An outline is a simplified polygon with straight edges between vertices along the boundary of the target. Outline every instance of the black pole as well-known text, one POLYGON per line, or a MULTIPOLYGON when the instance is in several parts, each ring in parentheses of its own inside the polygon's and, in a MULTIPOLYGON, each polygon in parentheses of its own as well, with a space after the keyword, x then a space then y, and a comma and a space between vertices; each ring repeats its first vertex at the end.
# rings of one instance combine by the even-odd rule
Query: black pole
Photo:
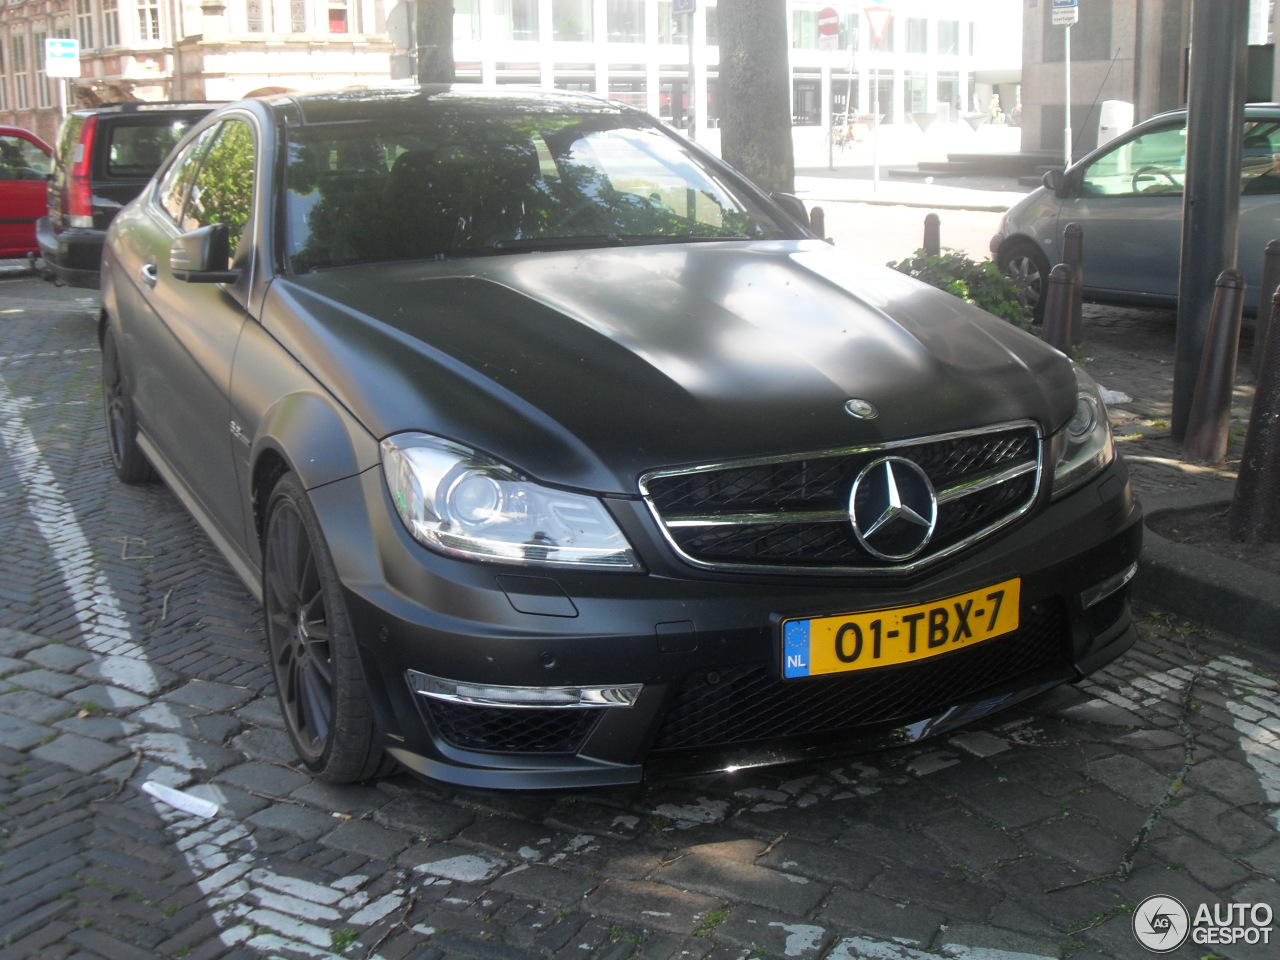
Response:
POLYGON ((1082 291, 1084 275, 1083 268, 1083 229, 1078 223, 1072 222, 1067 224, 1064 230, 1062 249, 1062 262, 1073 267, 1073 293, 1070 332, 1072 345, 1079 343, 1083 335, 1082 304, 1082 291))
POLYGON ((1275 315, 1274 296, 1280 284, 1280 238, 1269 241, 1264 251, 1259 294, 1259 300, 1254 329, 1251 363, 1255 384, 1259 380, 1266 342, 1275 315))
POLYGON ((1177 442, 1185 440, 1197 379, 1205 346, 1216 281, 1223 270, 1236 268, 1238 249, 1239 185, 1246 75, 1248 0, 1194 0, 1192 17, 1185 189, 1171 432, 1177 442))
POLYGON ((1076 291, 1074 267, 1064 262, 1053 266, 1044 293, 1046 300, 1041 336, 1045 342, 1070 356, 1072 347, 1072 323, 1073 299, 1076 291))
MULTIPOLYGON (((1263 347, 1265 354, 1260 365, 1250 421, 1245 440, 1238 478, 1228 518, 1228 532, 1233 539, 1251 544, 1280 541, 1280 339, 1268 338, 1263 347)), ((1273 297, 1272 311, 1280 310, 1280 292, 1273 297)), ((1260 304, 1259 316, 1266 312, 1260 304)))
POLYGON ((1217 280, 1203 359, 1198 375, 1193 403, 1188 418, 1184 448, 1189 459, 1219 463, 1225 459, 1229 438, 1230 419, 1246 284, 1243 275, 1237 270, 1231 269, 1223 272, 1217 280))
POLYGON ((941 248, 940 237, 940 216, 932 212, 925 216, 924 227, 923 248, 928 256, 939 257, 941 248))

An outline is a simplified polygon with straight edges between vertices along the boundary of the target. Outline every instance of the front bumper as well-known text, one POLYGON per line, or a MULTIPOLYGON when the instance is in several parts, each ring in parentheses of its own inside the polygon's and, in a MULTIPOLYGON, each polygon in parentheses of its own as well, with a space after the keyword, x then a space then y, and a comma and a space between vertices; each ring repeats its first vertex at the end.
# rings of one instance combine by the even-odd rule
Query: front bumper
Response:
POLYGON ((36 220, 36 240, 42 257, 48 270, 58 282, 71 286, 90 289, 99 289, 102 253, 105 240, 105 231, 90 228, 76 229, 66 229, 56 233, 50 218, 46 217, 36 220))
POLYGON ((404 766, 437 780, 488 788, 583 787, 848 754, 911 742, 946 732, 1064 682, 1078 679, 1122 653, 1134 640, 1123 576, 1139 559, 1142 513, 1130 490, 1124 463, 1118 460, 1085 487, 936 569, 903 579, 704 575, 670 559, 639 502, 613 501, 612 508, 649 567, 646 574, 583 574, 461 562, 432 554, 411 541, 394 518, 378 470, 310 492, 339 568, 385 746, 404 766), (781 620, 927 603, 1010 579, 1021 578, 1021 625, 1016 632, 911 664, 796 680, 781 680, 781 620), (629 705, 509 706, 441 699, 423 693, 422 676, 473 685, 520 688, 641 685, 629 705), (353 501, 371 505, 368 516, 351 517, 353 501))

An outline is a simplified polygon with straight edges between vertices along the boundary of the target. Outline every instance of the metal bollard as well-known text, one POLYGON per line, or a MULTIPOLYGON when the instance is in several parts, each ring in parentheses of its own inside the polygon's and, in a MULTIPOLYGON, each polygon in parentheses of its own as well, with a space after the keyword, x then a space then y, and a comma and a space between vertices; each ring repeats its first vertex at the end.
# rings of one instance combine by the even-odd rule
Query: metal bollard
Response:
POLYGON ((1069 264, 1059 263, 1051 270, 1047 284, 1045 309, 1041 335, 1045 342, 1065 353, 1070 354, 1072 344, 1071 315, 1074 284, 1074 270, 1069 264))
POLYGON ((930 213, 925 217, 924 226, 924 240, 923 247, 926 255, 935 257, 940 255, 941 248, 940 235, 940 217, 935 213, 930 213))
POLYGON ((1280 239, 1272 239, 1267 245, 1264 251, 1259 294, 1259 302, 1255 322, 1251 363, 1251 369, 1256 384, 1259 378, 1268 333, 1275 320, 1274 294, 1280 285, 1280 239))
POLYGON ((1062 262, 1069 264, 1074 270, 1074 289, 1072 307, 1072 318, 1071 335, 1073 344, 1079 343, 1083 335, 1082 303, 1083 269, 1083 229, 1078 223, 1070 222, 1064 229, 1062 252, 1062 262))
POLYGON ((1239 270, 1229 269, 1222 272, 1217 279, 1204 351, 1189 414, 1183 448, 1190 459, 1217 463, 1225 459, 1243 306, 1246 284, 1239 270))
MULTIPOLYGON (((1257 380, 1254 399, 1237 482, 1228 516, 1228 533, 1232 539, 1247 543, 1280 542, 1280 337, 1267 337, 1257 380)), ((1280 307, 1280 289, 1272 297, 1272 316, 1280 307)))
POLYGON ((811 230, 821 239, 827 239, 825 224, 825 212, 823 208, 819 206, 814 206, 810 212, 809 217, 811 230))

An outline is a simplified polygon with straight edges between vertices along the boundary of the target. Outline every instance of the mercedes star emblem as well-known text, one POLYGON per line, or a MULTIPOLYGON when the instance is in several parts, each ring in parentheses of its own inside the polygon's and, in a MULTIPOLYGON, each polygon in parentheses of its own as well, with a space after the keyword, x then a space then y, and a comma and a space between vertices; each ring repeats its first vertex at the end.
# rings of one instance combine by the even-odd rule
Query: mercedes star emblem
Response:
POLYGON ((863 548, 878 559, 889 561, 907 560, 919 554, 930 540, 937 520, 937 500, 932 485, 924 471, 912 461, 899 457, 885 457, 871 463, 860 472, 850 493, 849 511, 856 537, 863 548))

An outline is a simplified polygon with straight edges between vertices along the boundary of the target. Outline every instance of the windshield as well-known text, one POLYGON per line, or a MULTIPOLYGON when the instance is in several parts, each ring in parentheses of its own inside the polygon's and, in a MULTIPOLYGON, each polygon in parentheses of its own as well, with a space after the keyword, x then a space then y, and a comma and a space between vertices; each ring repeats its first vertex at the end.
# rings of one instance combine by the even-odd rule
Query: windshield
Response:
POLYGON ((682 143, 639 115, 519 111, 442 110, 440 116, 410 125, 359 121, 291 128, 285 189, 286 241, 290 266, 293 271, 388 260, 436 258, 608 244, 677 242, 713 239, 767 239, 797 236, 795 226, 785 225, 689 152, 682 143))

